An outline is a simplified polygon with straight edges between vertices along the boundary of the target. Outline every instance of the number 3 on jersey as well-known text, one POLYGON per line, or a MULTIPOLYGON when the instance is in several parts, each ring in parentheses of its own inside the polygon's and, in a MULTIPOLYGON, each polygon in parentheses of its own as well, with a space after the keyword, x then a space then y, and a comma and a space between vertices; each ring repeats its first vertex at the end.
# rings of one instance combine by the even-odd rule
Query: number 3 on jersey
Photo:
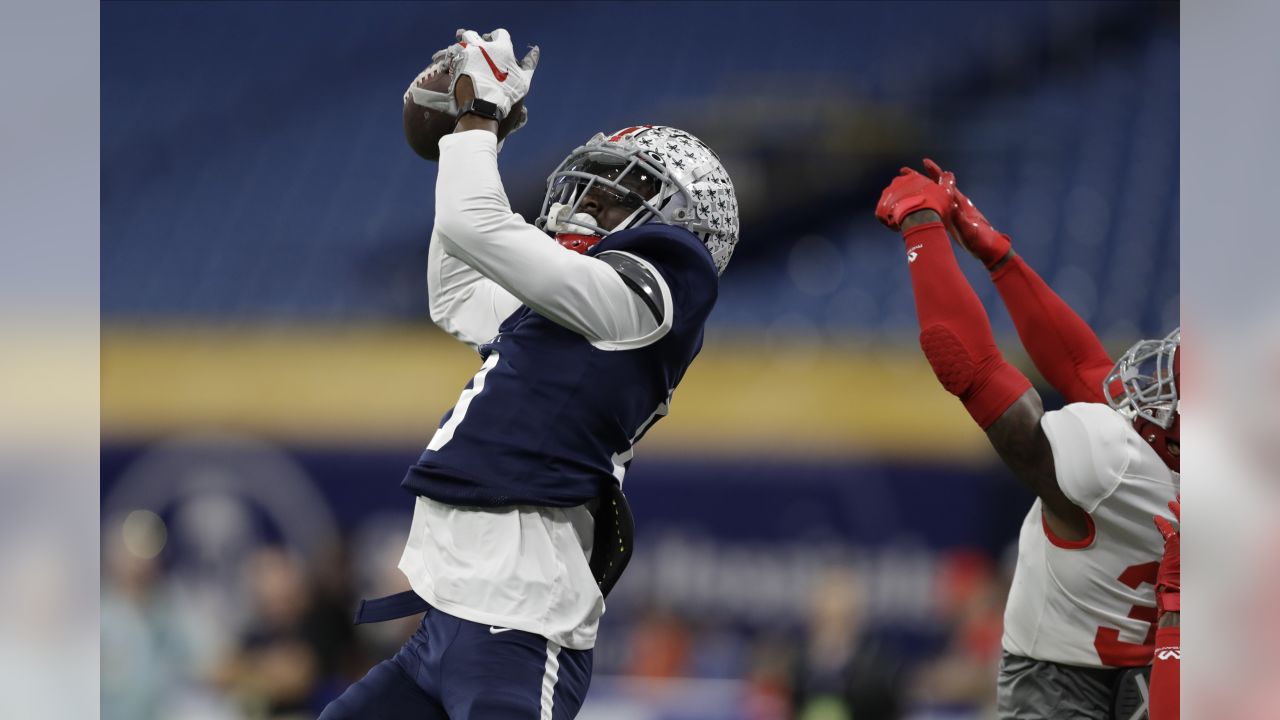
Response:
MULTIPOLYGON (((1154 606, 1132 605, 1128 614, 1129 618, 1147 622, 1149 626, 1145 637, 1141 643, 1131 643, 1120 640, 1120 632, 1117 628, 1099 627, 1095 636, 1094 644, 1100 660, 1107 666, 1120 667, 1135 667, 1150 664, 1152 656, 1156 631, 1157 610, 1154 606)), ((1123 584, 1135 590, 1144 583, 1152 585, 1156 583, 1159 566, 1157 561, 1129 566, 1117 579, 1123 584)))

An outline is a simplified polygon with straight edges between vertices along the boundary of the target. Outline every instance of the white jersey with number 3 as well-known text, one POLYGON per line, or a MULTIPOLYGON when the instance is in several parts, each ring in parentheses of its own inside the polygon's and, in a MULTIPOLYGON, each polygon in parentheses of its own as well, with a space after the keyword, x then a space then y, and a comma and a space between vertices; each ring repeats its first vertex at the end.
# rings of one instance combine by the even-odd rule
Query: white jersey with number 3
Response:
POLYGON ((1152 522, 1155 515, 1170 515, 1167 504, 1179 494, 1179 477, 1138 434, 1127 419, 1104 404, 1078 403, 1045 414, 1041 422, 1051 446, 1058 482, 1066 496, 1089 514, 1089 536, 1075 543, 1055 537, 1043 521, 1041 501, 1036 499, 1020 531, 1017 566, 1005 614, 1003 648, 1009 653, 1037 660, 1089 667, 1131 667, 1151 664, 1156 618, 1154 588, 1164 540, 1152 522))

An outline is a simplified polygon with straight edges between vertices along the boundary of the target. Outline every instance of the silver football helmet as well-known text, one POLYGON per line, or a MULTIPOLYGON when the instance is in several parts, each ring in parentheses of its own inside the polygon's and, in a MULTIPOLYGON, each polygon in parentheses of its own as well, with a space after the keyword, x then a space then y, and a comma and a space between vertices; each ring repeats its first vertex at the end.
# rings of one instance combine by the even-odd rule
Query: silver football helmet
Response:
POLYGON ((1178 416, 1178 396, 1180 328, 1176 328, 1161 340, 1140 340, 1121 356, 1103 383, 1103 391, 1109 405, 1136 422, 1145 421, 1165 430, 1173 428, 1178 416))
POLYGON ((599 133, 568 156, 548 178, 547 189, 537 225, 550 232, 582 232, 600 236, 652 222, 684 227, 697 236, 709 250, 719 274, 725 270, 738 239, 739 225, 737 202, 731 180, 715 153, 693 135, 672 127, 643 125, 626 128, 608 136, 599 133), (578 211, 584 197, 592 191, 605 193, 634 210, 614 228, 601 228, 586 214, 578 211))

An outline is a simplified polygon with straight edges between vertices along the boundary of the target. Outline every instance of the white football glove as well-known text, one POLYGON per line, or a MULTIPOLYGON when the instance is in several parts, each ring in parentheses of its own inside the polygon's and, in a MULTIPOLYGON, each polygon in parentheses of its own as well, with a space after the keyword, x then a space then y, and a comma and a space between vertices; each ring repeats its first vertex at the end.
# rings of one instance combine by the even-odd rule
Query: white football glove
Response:
MULTIPOLYGON (((445 91, 441 92, 428 90, 420 86, 421 83, 443 73, 449 72, 451 59, 447 49, 439 51, 434 55, 432 64, 419 73, 404 93, 403 99, 405 103, 413 102, 416 106, 444 113, 456 117, 459 109, 453 91, 459 74, 455 72, 451 74, 451 83, 445 91)), ((508 136, 525 126, 528 120, 528 108, 522 105, 514 126, 505 133, 508 136)), ((500 152, 506 137, 498 141, 497 147, 500 152)), ((532 64, 536 66, 537 56, 533 54, 532 64)), ((536 47, 530 54, 536 52, 536 47)))
MULTIPOLYGON (((471 30, 457 30, 458 42, 433 56, 433 62, 448 62, 452 68, 454 84, 462 74, 471 78, 476 98, 494 103, 505 116, 510 112, 513 105, 527 95, 540 55, 540 49, 534 45, 521 62, 516 60, 509 33, 504 29, 499 28, 483 36, 471 30)), ((454 87, 450 86, 450 101, 454 87)))
POLYGON ((419 86, 420 82, 446 72, 449 68, 448 63, 434 62, 417 75, 404 94, 404 102, 412 102, 418 106, 456 116, 458 108, 453 96, 453 86, 456 82, 456 74, 445 92, 438 92, 427 90, 419 86))

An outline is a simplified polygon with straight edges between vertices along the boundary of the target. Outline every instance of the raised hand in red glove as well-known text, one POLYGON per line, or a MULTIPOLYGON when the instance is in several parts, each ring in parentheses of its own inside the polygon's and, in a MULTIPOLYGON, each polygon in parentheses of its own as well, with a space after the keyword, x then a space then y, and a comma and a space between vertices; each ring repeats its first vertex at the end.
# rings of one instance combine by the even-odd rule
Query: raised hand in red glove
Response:
POLYGON ((954 237, 970 253, 990 269, 1006 256, 1012 247, 1009 236, 996 230, 969 198, 962 193, 956 185, 954 173, 943 170, 934 162, 926 157, 924 164, 928 176, 947 191, 951 201, 948 213, 943 214, 944 221, 954 237))
MULTIPOLYGON (((1165 548, 1158 573, 1156 586, 1157 606, 1160 613, 1171 612, 1180 612, 1180 529, 1175 527, 1169 520, 1161 516, 1156 516, 1153 521, 1165 540, 1165 548)), ((1180 499, 1168 503, 1175 520, 1180 521, 1180 499)))
POLYGON ((951 205, 951 200, 946 190, 936 182, 912 169, 903 167, 898 175, 883 192, 876 208, 876 217, 890 229, 899 230, 903 220, 912 213, 924 210, 932 210, 938 214, 940 218, 945 218, 951 205))

